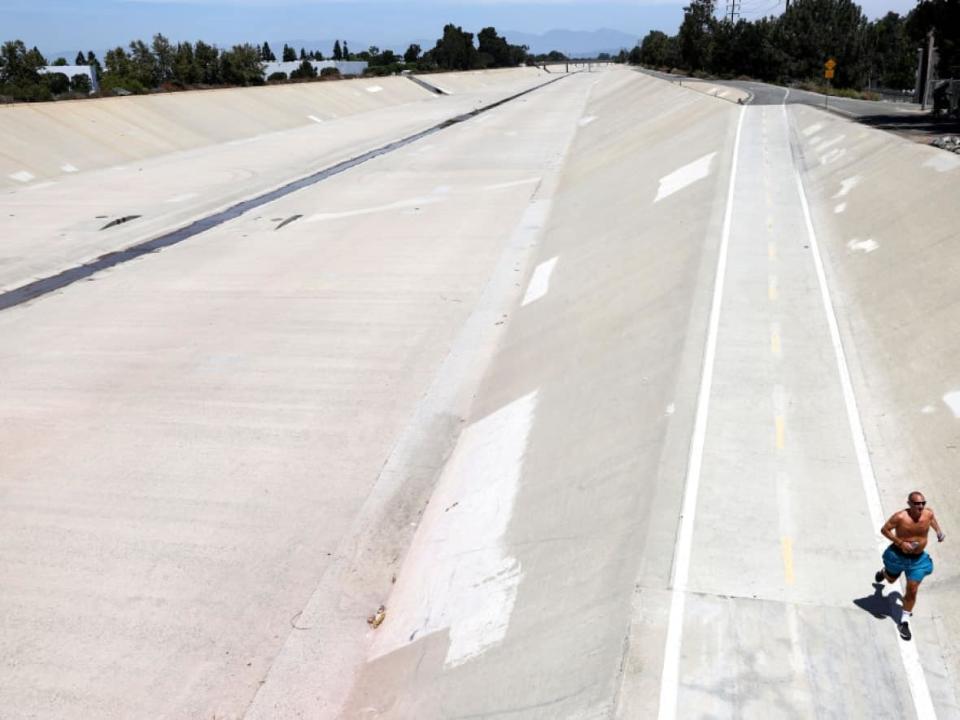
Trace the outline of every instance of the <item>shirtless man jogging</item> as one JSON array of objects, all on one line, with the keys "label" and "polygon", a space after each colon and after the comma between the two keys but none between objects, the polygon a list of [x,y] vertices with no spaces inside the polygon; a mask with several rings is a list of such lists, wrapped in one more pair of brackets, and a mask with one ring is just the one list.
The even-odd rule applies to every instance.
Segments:
[{"label": "shirtless man jogging", "polygon": [[933,562],[925,551],[930,527],[936,532],[938,541],[943,542],[945,538],[932,509],[926,508],[926,500],[922,493],[915,491],[908,496],[908,508],[897,512],[889,518],[881,529],[881,533],[893,543],[882,553],[883,568],[875,574],[876,583],[881,583],[884,579],[890,583],[895,582],[903,572],[906,576],[906,593],[903,599],[903,612],[898,627],[899,633],[904,640],[910,640],[912,636],[909,625],[920,583],[925,577],[933,572]]}]

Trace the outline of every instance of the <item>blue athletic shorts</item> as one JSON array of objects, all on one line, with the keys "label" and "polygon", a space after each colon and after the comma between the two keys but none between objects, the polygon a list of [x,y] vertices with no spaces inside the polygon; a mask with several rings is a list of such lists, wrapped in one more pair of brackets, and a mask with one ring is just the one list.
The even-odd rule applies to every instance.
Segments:
[{"label": "blue athletic shorts", "polygon": [[925,551],[918,555],[907,555],[894,545],[890,545],[883,554],[882,558],[885,569],[888,575],[896,577],[904,572],[908,581],[921,582],[926,576],[932,573],[934,568],[932,560]]}]

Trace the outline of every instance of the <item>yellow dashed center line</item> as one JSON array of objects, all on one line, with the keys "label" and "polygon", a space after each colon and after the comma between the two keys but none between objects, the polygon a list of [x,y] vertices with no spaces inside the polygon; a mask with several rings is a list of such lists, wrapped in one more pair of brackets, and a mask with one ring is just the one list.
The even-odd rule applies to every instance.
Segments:
[{"label": "yellow dashed center line", "polygon": [[784,567],[785,580],[788,585],[794,584],[794,568],[792,546],[792,540],[788,537],[781,537],[781,548]]},{"label": "yellow dashed center line", "polygon": [[771,334],[771,351],[775,356],[779,356],[781,352],[781,345],[779,332],[775,328]]},{"label": "yellow dashed center line", "polygon": [[769,241],[768,246],[768,258],[773,261],[776,257],[776,248],[775,243]]},{"label": "yellow dashed center line", "polygon": [[769,280],[768,289],[768,294],[769,300],[776,301],[778,297],[778,293],[777,280],[776,276],[770,276]]}]

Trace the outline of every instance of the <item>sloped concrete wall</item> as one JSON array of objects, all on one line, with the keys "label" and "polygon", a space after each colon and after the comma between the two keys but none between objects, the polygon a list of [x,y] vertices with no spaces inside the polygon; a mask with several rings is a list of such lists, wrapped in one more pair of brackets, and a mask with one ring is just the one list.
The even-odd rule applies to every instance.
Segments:
[{"label": "sloped concrete wall", "polygon": [[[946,151],[893,136],[808,107],[790,106],[819,241],[828,256],[827,266],[849,362],[860,381],[855,388],[872,460],[886,508],[903,508],[908,491],[923,490],[948,533],[960,523],[960,498],[956,490],[960,453],[960,157]],[[919,603],[933,612],[943,648],[960,648],[960,608],[955,589],[960,579],[960,548],[949,540],[931,548],[938,570],[924,583]],[[954,678],[960,676],[960,660],[955,649],[945,659]]]},{"label": "sloped concrete wall", "polygon": [[401,104],[433,98],[430,93],[401,77],[227,89],[4,106],[0,107],[0,187],[18,187],[68,174],[245,138]]}]

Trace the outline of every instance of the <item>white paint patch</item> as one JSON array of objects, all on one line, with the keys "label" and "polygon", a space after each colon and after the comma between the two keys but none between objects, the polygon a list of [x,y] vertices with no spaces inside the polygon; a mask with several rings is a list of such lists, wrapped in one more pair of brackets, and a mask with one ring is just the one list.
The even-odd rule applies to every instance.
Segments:
[{"label": "white paint patch", "polygon": [[939,172],[948,172],[960,168],[960,155],[944,151],[940,151],[923,163],[923,167],[931,168]]},{"label": "white paint patch", "polygon": [[674,403],[670,403],[666,408],[665,413],[668,416],[672,416],[675,412],[676,408]]},{"label": "white paint patch", "polygon": [[56,185],[58,183],[55,181],[45,181],[31,185],[24,189],[24,192],[30,192],[49,187]]},{"label": "white paint patch", "polygon": [[842,214],[846,209],[847,205],[844,201],[835,206],[834,210],[835,214]]},{"label": "white paint patch", "polygon": [[587,116],[580,119],[578,123],[579,127],[584,127],[590,124],[596,120],[598,116],[594,116],[590,115],[592,116]]},{"label": "white paint patch", "polygon": [[815,123],[803,129],[802,134],[806,137],[810,137],[818,132],[823,129],[823,123]]},{"label": "white paint patch", "polygon": [[9,178],[18,182],[25,183],[29,182],[34,179],[35,176],[31,173],[27,171],[21,171],[8,175]]},{"label": "white paint patch", "polygon": [[944,395],[943,400],[956,418],[960,418],[960,391],[954,391]]},{"label": "white paint patch", "polygon": [[846,150],[841,148],[836,148],[820,156],[820,162],[825,165],[832,163],[839,159],[846,154]]},{"label": "white paint patch", "polygon": [[549,283],[551,275],[556,265],[558,258],[554,257],[539,264],[536,268],[532,276],[523,299],[521,305],[525,306],[545,296],[549,289]]},{"label": "white paint patch", "polygon": [[378,93],[382,91],[384,89],[380,86],[376,85],[368,87],[367,86],[366,91],[369,93]]},{"label": "white paint patch", "polygon": [[872,239],[860,240],[855,238],[847,243],[848,249],[853,252],[857,252],[870,253],[876,250],[880,245]]},{"label": "white paint patch", "polygon": [[304,222],[317,222],[345,218],[394,210],[416,209],[421,206],[440,202],[444,199],[440,196],[432,196],[409,199],[382,205],[348,211],[324,213],[317,213],[305,218]]},{"label": "white paint patch", "polygon": [[198,193],[185,193],[180,195],[174,196],[164,201],[166,203],[171,204],[183,202],[189,200],[198,196]]},{"label": "white paint patch", "polygon": [[657,202],[696,182],[705,178],[710,174],[712,160],[717,153],[712,152],[682,167],[659,180],[659,187],[654,202]]},{"label": "white paint patch", "polygon": [[824,142],[817,147],[818,151],[824,151],[828,148],[840,143],[847,137],[843,134],[836,136],[831,139]]},{"label": "white paint patch", "polygon": [[318,117],[314,115],[308,115],[307,118],[312,121],[316,123],[324,123],[323,119]]},{"label": "white paint patch", "polygon": [[72,164],[65,164],[60,167],[62,172],[67,173],[74,173],[80,170]]},{"label": "white paint patch", "polygon": [[936,408],[931,405],[925,405],[920,411],[921,413],[927,415],[936,413]]},{"label": "white paint patch", "polygon": [[539,176],[513,181],[500,183],[484,186],[483,189],[487,191],[505,189],[540,182],[541,178]]},{"label": "white paint patch", "polygon": [[839,199],[848,195],[854,187],[855,188],[861,181],[861,176],[854,176],[842,180],[840,189],[833,197],[833,199]]},{"label": "white paint patch", "polygon": [[448,631],[449,642],[444,665],[453,668],[475,658],[502,641],[506,634],[522,574],[520,562],[509,554],[504,538],[512,513],[521,477],[522,466],[537,403],[537,391],[531,392],[468,427],[461,435],[425,511],[387,605],[387,618],[374,637],[369,659],[379,658],[432,634]]}]

